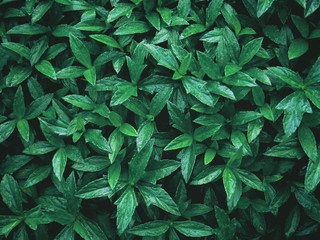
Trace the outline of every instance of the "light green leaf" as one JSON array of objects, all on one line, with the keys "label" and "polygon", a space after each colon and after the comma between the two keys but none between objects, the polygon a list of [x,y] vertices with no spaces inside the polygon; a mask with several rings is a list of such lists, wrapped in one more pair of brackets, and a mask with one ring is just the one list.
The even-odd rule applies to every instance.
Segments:
[{"label": "light green leaf", "polygon": [[96,69],[93,65],[93,67],[91,67],[83,72],[83,74],[85,78],[90,84],[94,86],[96,83]]},{"label": "light green leaf", "polygon": [[137,96],[137,86],[134,86],[132,83],[128,82],[123,82],[116,85],[117,89],[113,95],[111,99],[110,105],[113,106],[121,104],[131,97],[132,96]]},{"label": "light green leaf", "polygon": [[30,134],[28,121],[24,119],[19,119],[21,120],[18,120],[17,124],[17,128],[22,138],[27,142],[29,141],[29,136]]},{"label": "light green leaf", "polygon": [[137,132],[133,126],[127,123],[123,123],[120,127],[120,131],[124,134],[128,136],[132,136],[135,137],[139,134]]},{"label": "light green leaf", "polygon": [[136,20],[136,21],[131,22],[123,25],[116,30],[113,34],[116,35],[125,35],[136,34],[145,33],[151,30],[148,24],[142,21],[140,21]]},{"label": "light green leaf", "polygon": [[279,79],[288,84],[294,88],[300,88],[302,85],[302,79],[298,73],[293,71],[290,69],[283,67],[269,67],[268,70],[271,73],[279,78]]},{"label": "light green leaf", "polygon": [[307,192],[311,192],[315,190],[320,181],[320,159],[318,155],[317,158],[313,160],[310,159],[308,164],[305,176],[305,182],[304,180],[305,189]]},{"label": "light green leaf", "polygon": [[52,161],[52,163],[53,171],[55,175],[58,179],[60,182],[63,178],[63,174],[66,166],[67,160],[67,155],[65,149],[66,148],[60,148],[54,155]]},{"label": "light green leaf", "polygon": [[27,180],[24,185],[24,188],[27,188],[32,186],[40,182],[49,176],[49,175],[51,171],[51,166],[47,165],[49,166],[45,166],[39,167],[34,171],[30,174]]},{"label": "light green leaf", "polygon": [[191,145],[193,141],[192,136],[188,134],[182,134],[171,141],[164,149],[166,151],[170,150],[174,150],[191,146]]}]

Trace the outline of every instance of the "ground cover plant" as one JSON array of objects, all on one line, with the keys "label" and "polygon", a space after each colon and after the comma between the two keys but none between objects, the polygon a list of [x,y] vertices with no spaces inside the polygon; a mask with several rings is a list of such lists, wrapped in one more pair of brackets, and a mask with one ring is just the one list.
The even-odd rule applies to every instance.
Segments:
[{"label": "ground cover plant", "polygon": [[215,239],[219,240],[248,239],[314,239],[318,236],[320,219],[319,187],[320,177],[319,135],[320,113],[320,0],[89,0],[0,0],[0,239],[68,239],[102,240],[109,239]]}]

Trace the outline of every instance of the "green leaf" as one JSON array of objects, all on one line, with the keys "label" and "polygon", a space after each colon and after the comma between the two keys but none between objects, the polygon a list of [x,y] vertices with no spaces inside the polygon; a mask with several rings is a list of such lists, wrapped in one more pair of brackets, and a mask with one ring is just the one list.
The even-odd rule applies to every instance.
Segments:
[{"label": "green leaf", "polygon": [[318,58],[309,71],[307,77],[305,79],[305,83],[306,85],[310,85],[316,83],[318,83],[320,80],[320,57],[318,57]]},{"label": "green leaf", "polygon": [[20,224],[20,223],[23,219],[19,216],[12,216],[4,215],[0,215],[0,235],[5,235],[6,239],[7,238],[12,229],[16,227],[16,226]]},{"label": "green leaf", "polygon": [[156,206],[170,213],[175,215],[180,216],[180,213],[178,208],[176,204],[172,199],[168,193],[158,185],[154,185],[150,186],[146,185],[139,185],[138,188],[145,201],[147,205],[147,206],[152,205]]},{"label": "green leaf", "polygon": [[238,111],[232,118],[232,124],[235,125],[242,125],[250,122],[260,118],[262,117],[262,114],[258,113],[259,112],[249,111]]},{"label": "green leaf", "polygon": [[136,143],[138,152],[140,152],[144,147],[152,136],[154,131],[154,123],[148,120],[141,124],[138,130],[138,135],[136,139]]},{"label": "green leaf", "polygon": [[33,24],[40,20],[51,7],[53,3],[53,1],[49,0],[41,2],[40,2],[34,10],[33,10],[31,19],[31,23]]},{"label": "green leaf", "polygon": [[131,97],[132,96],[137,96],[137,86],[134,86],[132,83],[128,82],[123,82],[116,85],[117,89],[113,95],[111,100],[110,105],[113,106],[121,104]]},{"label": "green leaf", "polygon": [[284,142],[274,146],[266,151],[264,154],[264,155],[272,157],[289,158],[297,158],[299,159],[304,156],[304,154],[300,149],[299,143],[296,141],[287,141],[289,142]]},{"label": "green leaf", "polygon": [[211,79],[215,80],[221,78],[221,75],[219,67],[208,55],[199,51],[197,51],[197,55],[200,65],[202,69]]},{"label": "green leaf", "polygon": [[83,76],[84,71],[86,71],[87,70],[83,67],[79,66],[71,66],[64,68],[59,71],[56,73],[56,77],[59,79],[70,78],[77,78]]},{"label": "green leaf", "polygon": [[87,184],[81,188],[79,190],[76,195],[77,197],[85,199],[91,199],[101,197],[111,197],[112,190],[108,184],[108,180],[104,178],[99,178]]},{"label": "green leaf", "polygon": [[206,165],[210,163],[214,158],[216,154],[216,150],[211,148],[208,148],[205,153],[204,160],[204,164]]},{"label": "green leaf", "polygon": [[160,113],[167,103],[167,102],[172,94],[173,90],[172,88],[167,88],[162,91],[158,92],[152,99],[150,104],[150,108],[149,113],[154,117],[155,117]]},{"label": "green leaf", "polygon": [[140,21],[136,20],[136,21],[131,22],[123,25],[117,29],[114,33],[114,35],[121,35],[138,34],[145,33],[151,30],[148,24],[142,21]]},{"label": "green leaf", "polygon": [[29,136],[30,134],[28,121],[24,119],[19,119],[21,120],[18,120],[17,124],[17,128],[21,136],[24,140],[28,142],[29,140]]},{"label": "green leaf", "polygon": [[138,204],[135,193],[133,188],[129,187],[122,193],[122,194],[118,200],[114,203],[117,205],[117,228],[120,235],[121,235],[128,226],[130,222],[135,211],[135,209],[138,205]]},{"label": "green leaf", "polygon": [[17,25],[10,29],[7,33],[8,34],[13,34],[30,35],[36,35],[43,34],[49,31],[50,30],[46,27],[38,24],[31,24],[33,25],[26,23],[28,24],[25,24]]},{"label": "green leaf", "polygon": [[235,191],[237,179],[233,172],[230,168],[229,169],[228,167],[224,169],[223,174],[223,184],[227,195],[227,199],[230,199]]},{"label": "green leaf", "polygon": [[74,240],[74,232],[73,227],[67,225],[67,226],[63,228],[55,238],[54,240],[63,240],[67,239],[70,240]]},{"label": "green leaf", "polygon": [[119,17],[127,15],[127,16],[131,16],[130,15],[132,11],[135,7],[135,5],[126,3],[120,3],[122,4],[117,4],[117,6],[112,9],[109,13],[107,18],[107,22],[109,23],[114,21],[118,19]]},{"label": "green leaf", "polygon": [[23,91],[21,86],[19,86],[16,92],[13,103],[13,112],[17,117],[18,119],[22,118],[25,114],[25,107],[24,96]]},{"label": "green leaf", "polygon": [[261,181],[257,176],[250,172],[245,170],[239,169],[235,169],[233,172],[237,178],[238,178],[244,183],[250,187],[257,190],[262,191],[266,190]]},{"label": "green leaf", "polygon": [[191,176],[194,166],[196,158],[195,145],[196,144],[192,144],[192,145],[186,148],[185,148],[181,151],[180,152],[177,157],[180,159],[181,159],[181,167],[182,175],[186,183],[187,182],[188,182]]},{"label": "green leaf", "polygon": [[33,119],[37,117],[46,110],[47,107],[50,103],[52,99],[53,95],[51,94],[47,94],[34,100],[28,107],[24,118],[27,120]]},{"label": "green leaf", "polygon": [[228,24],[232,26],[235,31],[236,35],[237,35],[240,33],[241,29],[241,25],[239,20],[238,20],[236,11],[234,10],[230,4],[226,3],[224,3],[221,9],[221,12],[225,20]]},{"label": "green leaf", "polygon": [[206,22],[208,26],[211,26],[215,21],[220,14],[220,11],[223,4],[223,0],[211,0],[211,1],[206,10]]},{"label": "green leaf", "polygon": [[289,47],[288,54],[289,60],[291,60],[297,58],[301,56],[307,52],[309,48],[309,45],[307,41],[303,39],[294,39],[291,43]]},{"label": "green leaf", "polygon": [[6,174],[2,179],[1,183],[0,184],[0,191],[2,198],[3,202],[7,205],[10,210],[17,215],[21,215],[23,213],[22,202],[22,196],[20,188],[17,181],[10,175]]},{"label": "green leaf", "polygon": [[83,65],[88,68],[92,67],[90,54],[87,48],[81,40],[71,33],[69,35],[69,43],[72,51],[77,60]]},{"label": "green leaf", "polygon": [[305,19],[300,17],[301,16],[293,15],[292,13],[291,18],[296,27],[304,38],[308,38],[309,34],[309,25]]},{"label": "green leaf", "polygon": [[113,164],[108,168],[108,181],[110,185],[111,189],[114,189],[118,182],[121,172],[121,164],[118,162],[117,162]]},{"label": "green leaf", "polygon": [[208,83],[207,81],[206,87],[209,91],[213,93],[224,97],[232,100],[236,100],[235,96],[232,90],[226,86],[216,81],[209,81]]},{"label": "green leaf", "polygon": [[188,237],[201,237],[208,236],[212,235],[214,231],[213,230],[211,227],[199,222],[191,221],[176,221],[173,226],[174,226],[175,229],[182,234]]},{"label": "green leaf", "polygon": [[318,158],[316,140],[314,135],[310,128],[309,128],[303,124],[299,126],[298,133],[298,138],[303,150],[310,159],[314,161]]},{"label": "green leaf", "polygon": [[280,110],[284,110],[285,114],[283,120],[283,125],[284,131],[287,136],[289,136],[295,132],[299,126],[302,120],[303,114],[306,113],[312,113],[312,109],[306,97],[303,92],[297,91],[284,98],[280,103],[276,104],[276,109]]},{"label": "green leaf", "polygon": [[31,75],[32,71],[33,70],[29,67],[25,67],[18,65],[16,65],[12,67],[9,73],[6,77],[6,83],[8,87],[13,87],[18,85],[21,83]]},{"label": "green leaf", "polygon": [[31,49],[30,54],[30,62],[31,66],[32,66],[37,63],[48,47],[48,41],[47,37],[43,37],[39,39],[34,43],[34,44]]},{"label": "green leaf", "polygon": [[285,225],[285,234],[287,238],[291,237],[292,235],[297,229],[299,225],[300,217],[300,210],[297,204],[290,212],[286,220]]},{"label": "green leaf", "polygon": [[264,38],[257,38],[253,40],[252,40],[244,45],[242,48],[242,50],[239,59],[239,65],[242,66],[246,64],[254,57],[261,47],[263,39]]},{"label": "green leaf", "polygon": [[107,45],[115,48],[122,49],[122,48],[118,43],[116,40],[109,36],[101,34],[92,34],[94,35],[90,35],[90,37],[97,41],[101,42]]},{"label": "green leaf", "polygon": [[48,142],[44,141],[39,141],[37,142],[32,144],[23,150],[23,153],[33,155],[40,155],[48,153],[53,151],[57,149],[58,148],[52,145]]},{"label": "green leaf", "polygon": [[95,85],[96,83],[96,68],[94,67],[90,67],[90,68],[84,71],[83,74],[85,78],[91,85]]},{"label": "green leaf", "polygon": [[194,177],[190,184],[193,185],[201,185],[209,183],[218,179],[223,171],[223,167],[219,166],[212,166],[207,168]]},{"label": "green leaf", "polygon": [[206,29],[206,27],[201,24],[194,24],[187,26],[182,32],[180,36],[180,38],[181,40],[189,37],[196,34],[204,32]]},{"label": "green leaf", "polygon": [[167,221],[161,220],[157,220],[149,222],[143,224],[137,225],[132,228],[128,231],[131,234],[140,236],[151,237],[156,237],[161,235],[167,232],[169,228],[169,224]]},{"label": "green leaf", "polygon": [[192,59],[192,53],[188,53],[182,60],[178,71],[181,75],[185,75],[187,72],[191,63]]},{"label": "green leaf", "polygon": [[24,188],[27,188],[32,186],[35,185],[43,180],[48,177],[51,171],[51,166],[44,166],[37,168],[35,171],[30,174],[27,180],[24,185]]},{"label": "green leaf", "polygon": [[179,67],[178,63],[176,59],[170,50],[159,47],[155,45],[149,44],[144,44],[144,45],[149,53],[153,56],[159,65],[163,66],[174,71],[178,71]]},{"label": "green leaf", "polygon": [[73,94],[72,95],[68,95],[64,97],[63,96],[63,100],[71,104],[84,110],[92,110],[94,109],[96,105],[88,96],[85,96]]},{"label": "green leaf", "polygon": [[66,148],[60,148],[54,155],[52,161],[52,163],[53,171],[55,175],[58,179],[60,182],[63,178],[63,173],[64,173],[67,161],[67,155],[65,149]]},{"label": "green leaf", "polygon": [[258,0],[257,9],[257,16],[258,18],[262,16],[272,5],[274,1],[275,0]]},{"label": "green leaf", "polygon": [[174,150],[191,146],[191,145],[193,141],[192,136],[188,134],[182,134],[171,141],[164,149],[166,151],[170,150]]},{"label": "green leaf", "polygon": [[45,60],[41,60],[40,62],[35,65],[35,67],[38,71],[47,76],[50,78],[57,80],[55,79],[57,79],[55,70],[49,61]]},{"label": "green leaf", "polygon": [[186,18],[189,14],[191,7],[191,0],[179,0],[178,7],[177,5],[178,15],[182,18]]},{"label": "green leaf", "polygon": [[12,51],[13,51],[29,60],[30,56],[30,49],[24,45],[19,43],[11,42],[5,42],[0,45]]},{"label": "green leaf", "polygon": [[14,130],[16,126],[16,120],[12,120],[5,122],[1,124],[0,125],[0,143],[4,142],[12,133]]},{"label": "green leaf", "polygon": [[223,79],[223,83],[227,84],[227,85],[245,87],[253,87],[257,86],[257,85],[254,79],[247,74],[243,72],[238,72],[230,76],[228,76]]},{"label": "green leaf", "polygon": [[190,117],[189,115],[185,115],[176,105],[170,102],[168,102],[167,105],[169,113],[170,116],[173,122],[174,122],[173,127],[181,131],[182,132],[191,134],[192,130],[192,127]]},{"label": "green leaf", "polygon": [[310,159],[308,164],[305,176],[305,182],[304,180],[305,189],[307,192],[311,192],[315,190],[320,181],[320,159],[317,155],[317,158],[313,160]]},{"label": "green leaf", "polygon": [[107,240],[107,238],[102,230],[99,225],[95,222],[83,216],[81,216],[77,218],[78,219],[74,222],[73,229],[85,240],[91,240],[96,239]]},{"label": "green leaf", "polygon": [[120,127],[120,131],[124,134],[128,136],[132,136],[135,137],[139,134],[137,132],[133,126],[127,123],[123,123]]},{"label": "green leaf", "polygon": [[309,16],[315,12],[320,6],[320,4],[319,0],[312,0],[308,1],[304,10],[304,16],[305,18]]},{"label": "green leaf", "polygon": [[111,151],[110,147],[107,141],[102,134],[102,130],[96,129],[91,129],[87,130],[84,136],[85,137],[85,141],[90,143],[92,144],[99,149],[105,152],[111,152]]},{"label": "green leaf", "polygon": [[147,167],[149,160],[151,156],[152,150],[153,152],[154,139],[152,139],[148,141],[148,142],[140,152],[136,152],[129,163],[129,167],[130,179],[136,182],[141,178],[145,171],[146,166]]},{"label": "green leaf", "polygon": [[195,129],[194,134],[194,138],[197,142],[201,142],[217,133],[222,126],[223,125],[211,125],[209,126],[202,126],[198,128]]},{"label": "green leaf", "polygon": [[211,95],[210,93],[205,86],[206,84],[206,82],[202,80],[192,77],[184,77],[182,80],[183,85],[186,91],[186,92],[191,94],[204,104],[205,104],[212,107],[214,106],[214,100]]},{"label": "green leaf", "polygon": [[109,144],[111,149],[111,153],[108,154],[108,156],[110,159],[111,164],[114,162],[124,142],[124,137],[121,133],[119,129],[120,128],[116,128],[110,135],[108,141]]},{"label": "green leaf", "polygon": [[271,73],[279,78],[279,79],[288,84],[294,88],[300,88],[302,85],[302,79],[299,74],[295,72],[290,69],[283,67],[269,67],[268,70]]}]

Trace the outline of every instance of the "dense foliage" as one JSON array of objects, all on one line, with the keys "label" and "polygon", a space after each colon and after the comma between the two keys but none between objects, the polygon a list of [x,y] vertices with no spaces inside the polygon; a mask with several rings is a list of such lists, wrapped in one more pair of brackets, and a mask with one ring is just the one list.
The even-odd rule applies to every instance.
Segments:
[{"label": "dense foliage", "polygon": [[0,194],[0,239],[68,239],[102,240],[109,239],[217,239],[222,240],[245,239],[310,239],[318,234],[320,219],[319,186],[320,178],[320,152],[318,148],[320,124],[320,0],[90,0],[0,0]]}]

